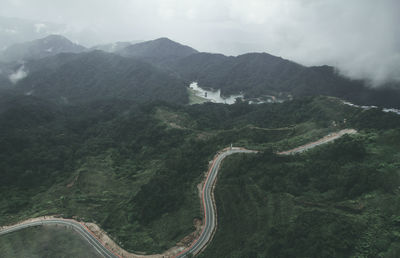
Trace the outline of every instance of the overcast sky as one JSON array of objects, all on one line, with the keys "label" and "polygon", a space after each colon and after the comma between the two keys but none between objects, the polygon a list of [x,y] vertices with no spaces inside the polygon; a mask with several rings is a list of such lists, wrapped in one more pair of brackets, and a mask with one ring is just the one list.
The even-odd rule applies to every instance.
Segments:
[{"label": "overcast sky", "polygon": [[375,84],[393,80],[400,81],[400,0],[394,0],[67,0],[1,0],[0,15],[67,24],[69,35],[74,35],[74,39],[86,44],[131,40],[146,40],[162,37],[168,37],[181,43],[189,45],[201,51],[218,52],[230,55],[235,55],[247,52],[268,52],[307,65],[329,64],[340,67],[341,72],[354,78],[369,78]]}]

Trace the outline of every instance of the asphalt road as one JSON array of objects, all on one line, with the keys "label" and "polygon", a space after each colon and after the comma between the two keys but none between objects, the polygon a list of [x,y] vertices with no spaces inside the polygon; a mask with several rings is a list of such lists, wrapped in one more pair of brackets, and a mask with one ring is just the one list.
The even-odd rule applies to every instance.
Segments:
[{"label": "asphalt road", "polygon": [[222,152],[215,158],[211,167],[208,173],[205,183],[203,187],[203,192],[202,201],[203,201],[205,225],[201,233],[199,238],[188,248],[184,250],[175,257],[180,258],[185,257],[189,254],[197,255],[207,244],[210,240],[212,236],[215,229],[216,223],[216,215],[213,202],[214,201],[212,197],[213,186],[216,180],[220,165],[224,158],[230,155],[237,153],[256,153],[256,151],[247,150],[238,148],[231,148],[233,149],[228,149]]},{"label": "asphalt road", "polygon": [[0,230],[0,236],[9,233],[30,227],[46,225],[62,225],[71,227],[84,237],[84,238],[98,253],[104,257],[109,258],[116,258],[120,257],[116,255],[109,250],[95,237],[88,230],[86,227],[79,223],[71,220],[59,219],[48,219],[32,222],[30,222],[10,227],[10,228]]},{"label": "asphalt road", "polygon": [[[180,258],[185,257],[189,254],[197,255],[207,244],[210,240],[213,234],[215,228],[216,222],[215,211],[212,196],[211,198],[213,188],[221,162],[227,156],[237,153],[255,153],[256,151],[247,150],[238,148],[235,148],[226,150],[219,155],[215,159],[209,173],[203,188],[203,200],[204,210],[205,226],[199,238],[188,248],[184,250],[175,257]],[[357,132],[353,129],[344,129],[339,132],[331,134],[315,142],[310,143],[303,146],[298,147],[294,149],[283,152],[277,153],[285,155],[297,153],[302,152],[315,147],[322,144],[329,142],[341,137],[346,134],[352,134]]]},{"label": "asphalt road", "polygon": [[[189,254],[198,254],[206,245],[210,240],[214,232],[216,224],[216,217],[212,195],[213,187],[215,183],[220,165],[224,158],[235,153],[253,153],[257,152],[240,148],[230,148],[221,152],[213,161],[213,163],[209,170],[206,180],[203,187],[203,193],[202,198],[204,210],[205,225],[198,239],[188,248],[184,250],[175,257],[185,257]],[[30,222],[25,223],[0,230],[0,236],[9,233],[30,227],[46,225],[63,225],[72,227],[80,234],[84,237],[84,238],[98,253],[107,258],[116,258],[120,257],[109,250],[95,237],[92,234],[85,226],[73,220],[59,219],[47,219],[38,221]]]},{"label": "asphalt road", "polygon": [[[212,197],[213,186],[214,186],[221,163],[225,157],[237,153],[256,153],[256,151],[248,150],[241,148],[229,148],[219,153],[213,161],[213,163],[208,173],[203,189],[202,201],[203,203],[205,225],[199,237],[190,247],[185,249],[175,256],[177,258],[187,257],[190,254],[196,255],[203,249],[212,238],[216,225],[216,213],[214,207],[214,201]],[[87,242],[101,255],[108,258],[117,258],[118,256],[106,248],[86,227],[79,223],[71,220],[59,219],[52,219],[50,220],[44,220],[22,224],[5,229],[0,229],[0,236],[9,233],[28,227],[44,225],[44,224],[63,225],[71,226],[84,237]],[[346,129],[337,133],[329,135],[315,142],[304,145],[288,151],[280,152],[277,154],[286,155],[302,152],[317,146],[334,140],[346,134],[352,134],[357,132],[352,129]]]}]

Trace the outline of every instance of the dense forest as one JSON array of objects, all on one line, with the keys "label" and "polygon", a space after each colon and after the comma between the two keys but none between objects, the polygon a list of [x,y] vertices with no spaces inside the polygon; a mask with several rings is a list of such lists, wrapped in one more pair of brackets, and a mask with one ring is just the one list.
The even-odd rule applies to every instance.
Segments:
[{"label": "dense forest", "polygon": [[139,103],[143,103],[156,100],[162,100],[174,103],[184,104],[188,102],[187,90],[185,82],[149,64],[139,60],[124,58],[120,56],[100,51],[93,51],[91,52],[78,54],[66,53],[42,59],[29,62],[25,65],[26,69],[30,71],[29,76],[17,84],[13,89],[19,93],[35,96],[61,104],[67,104],[84,103],[96,100],[111,98],[133,100]]},{"label": "dense forest", "polygon": [[221,171],[216,192],[219,228],[213,241],[201,257],[396,257],[400,256],[399,234],[400,230],[399,217],[400,179],[399,170],[400,164],[398,159],[400,138],[399,130],[389,130],[383,133],[372,129],[368,129],[353,137],[346,136],[331,144],[319,147],[303,154],[291,156],[279,156],[270,152],[265,152],[255,157],[243,155],[229,158],[225,163]]},{"label": "dense forest", "polygon": [[228,95],[242,93],[248,98],[257,98],[267,95],[271,95],[283,99],[289,99],[293,97],[316,96],[322,95],[338,97],[362,105],[375,105],[393,108],[400,108],[400,92],[398,83],[388,83],[378,88],[370,87],[369,82],[361,80],[354,80],[341,75],[337,69],[328,65],[307,67],[289,60],[266,53],[249,53],[237,56],[227,56],[220,54],[198,52],[191,48],[165,38],[161,38],[156,40],[138,43],[116,52],[123,56],[139,59],[163,69],[188,82],[197,81],[202,88],[220,89],[223,95]]},{"label": "dense forest", "polygon": [[333,96],[362,105],[375,105],[390,108],[400,108],[400,95],[399,84],[394,82],[385,84],[378,88],[371,87],[370,82],[362,80],[354,80],[341,75],[336,68],[326,65],[308,67],[283,58],[264,53],[249,53],[237,56],[229,56],[200,52],[192,48],[164,38],[132,44],[119,44],[113,53],[107,53],[99,50],[85,48],[76,44],[61,36],[52,35],[45,38],[9,47],[0,53],[0,88],[12,88],[22,93],[36,96],[61,103],[69,103],[84,102],[88,100],[112,97],[131,99],[142,102],[160,100],[176,103],[187,103],[186,87],[193,81],[197,81],[200,87],[212,89],[220,89],[224,96],[242,93],[247,99],[273,97],[282,100],[310,96]]},{"label": "dense forest", "polygon": [[[379,196],[395,198],[395,188],[397,180],[396,163],[392,155],[385,161],[381,159],[385,144],[372,149],[374,142],[387,141],[394,149],[398,140],[394,128],[400,128],[400,117],[392,113],[384,113],[378,109],[364,110],[342,104],[339,99],[323,97],[309,97],[278,104],[250,105],[244,101],[229,105],[207,103],[200,105],[179,105],[160,101],[144,103],[118,98],[101,99],[69,105],[8,92],[0,96],[0,166],[2,178],[0,182],[0,225],[7,224],[31,217],[54,214],[96,222],[128,250],[152,253],[166,250],[194,230],[193,218],[202,219],[196,185],[200,182],[214,153],[231,144],[260,150],[264,153],[252,158],[229,159],[225,163],[217,189],[217,207],[233,206],[228,201],[239,193],[239,200],[249,194],[246,189],[260,186],[263,195],[274,194],[285,206],[297,201],[299,208],[314,203],[344,206],[342,220],[347,222],[346,203],[376,192]],[[331,132],[352,127],[361,131],[357,137],[350,137],[303,155],[292,157],[276,157],[272,152],[288,149],[318,138]],[[260,246],[256,254],[279,253],[292,233],[278,231],[287,223],[292,223],[289,231],[302,224],[282,220],[275,228],[280,234],[274,247]],[[297,219],[311,219],[323,224],[329,215],[323,209],[318,213],[305,213]],[[219,210],[221,223],[214,243],[230,242],[222,235],[227,230],[224,213]],[[253,236],[264,243],[266,237],[272,237],[271,228],[256,227],[262,231]],[[259,209],[271,211],[260,198],[256,200],[246,216]],[[226,176],[242,190],[226,195]],[[343,229],[341,234],[361,234],[365,223],[361,221],[353,233]],[[392,215],[378,212],[378,207],[371,207],[371,211],[390,219]],[[228,213],[242,209],[242,202],[237,202]],[[242,233],[231,236],[245,242]],[[355,252],[350,244],[343,253]],[[218,255],[212,245],[208,253]],[[380,231],[388,224],[378,224]],[[281,200],[280,194],[290,196]],[[333,180],[325,180],[330,173]],[[390,243],[381,247],[388,250]],[[360,165],[364,168],[359,171],[355,168]]]},{"label": "dense forest", "polygon": [[[195,230],[194,219],[202,220],[197,186],[202,180],[211,160],[217,151],[231,145],[257,150],[259,154],[253,156],[235,155],[224,161],[216,189],[218,228],[214,239],[202,257],[398,257],[400,251],[399,186],[400,116],[391,112],[383,112],[382,107],[399,107],[400,91],[391,84],[382,89],[369,89],[364,81],[355,81],[341,76],[330,66],[308,67],[265,53],[252,53],[234,57],[200,52],[165,38],[120,47],[113,53],[87,50],[60,36],[19,45],[16,60],[21,53],[28,60],[0,63],[0,226],[43,215],[54,215],[97,223],[126,250],[147,253],[159,253],[171,247]],[[198,81],[200,86],[219,89],[226,95],[241,92],[248,98],[229,105],[209,103],[189,105],[188,83]],[[355,128],[358,133],[298,155],[280,156],[275,153],[304,144],[345,128]],[[281,103],[251,105],[247,99],[272,95],[287,101]],[[361,104],[375,104],[381,107],[360,108],[344,104],[342,98]],[[46,42],[61,47],[50,53]],[[36,55],[26,57],[26,52]]]}]

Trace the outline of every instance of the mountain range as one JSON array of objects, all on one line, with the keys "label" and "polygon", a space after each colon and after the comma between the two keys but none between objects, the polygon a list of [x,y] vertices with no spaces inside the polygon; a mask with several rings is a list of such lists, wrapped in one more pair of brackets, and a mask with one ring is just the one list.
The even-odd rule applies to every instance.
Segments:
[{"label": "mountain range", "polygon": [[[24,220],[49,215],[97,224],[101,235],[106,234],[128,252],[170,257],[169,248],[176,246],[178,251],[191,246],[210,217],[204,213],[201,185],[216,174],[206,174],[214,159],[214,166],[222,156],[213,156],[234,146],[254,150],[257,154],[236,154],[226,158],[219,168],[217,184],[213,188],[217,218],[217,227],[204,251],[198,257],[400,257],[400,204],[399,185],[400,115],[377,108],[359,107],[343,103],[343,99],[359,104],[399,107],[399,86],[390,84],[378,89],[369,88],[367,82],[342,77],[332,66],[309,67],[266,53],[250,53],[238,56],[204,53],[166,38],[137,43],[129,42],[85,48],[61,36],[52,35],[45,38],[12,46],[5,50],[0,66],[0,226],[11,225]],[[2,235],[0,239],[0,257],[26,257],[34,253],[41,257],[58,257],[61,251],[48,252],[59,245],[46,241],[41,242],[20,230],[26,237],[20,238],[14,234]],[[187,85],[196,80],[202,88],[221,89],[222,94],[242,93],[245,99],[232,105],[210,103],[187,105],[195,98]],[[281,103],[252,105],[249,100],[268,95],[287,100]],[[309,143],[318,147],[293,155],[278,154]],[[317,145],[345,130],[358,133],[348,135],[329,143]],[[36,247],[43,246],[43,252],[30,251],[29,242]],[[85,256],[65,252],[65,257]],[[16,240],[6,240],[10,235]]]},{"label": "mountain range", "polygon": [[322,95],[338,97],[362,105],[373,105],[400,108],[400,88],[396,85],[385,85],[378,89],[370,88],[366,81],[349,79],[339,74],[333,66],[319,66],[307,67],[283,58],[264,53],[251,53],[235,56],[200,52],[192,48],[164,38],[138,43],[122,42],[112,45],[103,45],[89,49],[74,43],[61,35],[51,35],[45,38],[11,46],[1,52],[0,77],[0,87],[13,89],[26,94],[32,94],[59,102],[72,103],[81,99],[95,97],[119,97],[138,99],[159,99],[182,103],[187,103],[186,86],[195,81],[203,88],[221,90],[222,96],[241,93],[248,99],[272,95],[285,99],[308,96]]}]

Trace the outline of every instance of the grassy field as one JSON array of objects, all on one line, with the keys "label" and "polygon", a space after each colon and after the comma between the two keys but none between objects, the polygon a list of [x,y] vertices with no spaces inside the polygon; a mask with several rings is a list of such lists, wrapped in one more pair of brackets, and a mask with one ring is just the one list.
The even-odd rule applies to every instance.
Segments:
[{"label": "grassy field", "polygon": [[68,258],[72,257],[81,258],[99,258],[101,257],[78,233],[71,229],[61,226],[41,226],[26,229],[8,234],[0,237],[0,257],[7,258],[32,258],[53,257]]}]

